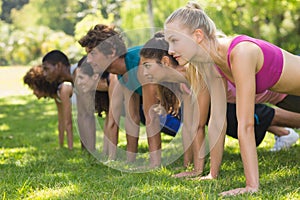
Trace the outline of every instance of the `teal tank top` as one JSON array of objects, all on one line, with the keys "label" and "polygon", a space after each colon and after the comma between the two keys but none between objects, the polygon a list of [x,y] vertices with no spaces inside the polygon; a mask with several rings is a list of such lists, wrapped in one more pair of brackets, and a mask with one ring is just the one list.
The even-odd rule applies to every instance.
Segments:
[{"label": "teal tank top", "polygon": [[142,47],[143,46],[134,46],[136,47],[128,48],[127,52],[125,56],[125,61],[127,72],[126,71],[128,79],[127,81],[123,76],[124,75],[118,75],[119,82],[123,85],[130,90],[135,92],[142,96],[142,87],[139,81],[137,76],[138,68],[140,60],[140,56],[139,54]]}]

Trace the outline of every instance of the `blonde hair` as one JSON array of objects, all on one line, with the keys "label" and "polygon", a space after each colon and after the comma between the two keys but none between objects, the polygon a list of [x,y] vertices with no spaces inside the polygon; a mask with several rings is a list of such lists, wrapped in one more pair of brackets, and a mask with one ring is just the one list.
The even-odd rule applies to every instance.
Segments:
[{"label": "blonde hair", "polygon": [[203,83],[205,82],[203,78],[202,73],[198,70],[200,69],[191,63],[189,63],[187,68],[186,69],[186,77],[188,81],[190,84],[191,89],[194,95],[195,93],[196,97],[197,95],[202,88],[207,86]]},{"label": "blonde hair", "polygon": [[179,21],[187,27],[188,29],[193,30],[198,29],[202,29],[207,37],[207,38],[215,40],[216,36],[216,28],[215,24],[209,17],[201,7],[200,5],[195,2],[189,1],[186,6],[178,9],[173,12],[165,21],[165,25],[171,23],[175,21]]}]

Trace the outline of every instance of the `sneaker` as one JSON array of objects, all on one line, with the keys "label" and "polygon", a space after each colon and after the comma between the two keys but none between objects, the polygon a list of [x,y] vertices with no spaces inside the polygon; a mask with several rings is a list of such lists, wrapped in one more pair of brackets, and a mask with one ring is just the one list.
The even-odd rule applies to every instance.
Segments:
[{"label": "sneaker", "polygon": [[275,139],[276,141],[273,148],[269,151],[274,151],[272,152],[283,150],[281,149],[286,149],[290,147],[294,144],[296,143],[299,138],[299,137],[298,133],[293,130],[294,129],[288,128],[284,128],[289,131],[289,134],[281,137],[275,136]]}]

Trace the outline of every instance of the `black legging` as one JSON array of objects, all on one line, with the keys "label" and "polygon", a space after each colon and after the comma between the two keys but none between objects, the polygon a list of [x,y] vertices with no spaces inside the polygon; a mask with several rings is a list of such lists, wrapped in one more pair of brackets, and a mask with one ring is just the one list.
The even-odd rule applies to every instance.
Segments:
[{"label": "black legging", "polygon": [[276,104],[276,106],[277,106],[283,109],[294,112],[300,113],[300,96],[291,95],[287,95],[282,101]]}]

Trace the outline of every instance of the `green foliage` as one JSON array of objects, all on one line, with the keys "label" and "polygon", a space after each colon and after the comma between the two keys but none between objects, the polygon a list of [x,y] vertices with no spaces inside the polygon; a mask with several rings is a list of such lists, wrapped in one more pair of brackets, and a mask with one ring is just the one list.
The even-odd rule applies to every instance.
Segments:
[{"label": "green foliage", "polygon": [[[6,33],[3,34],[4,37],[7,37],[0,47],[0,51],[4,52],[2,55],[3,64],[13,65],[14,64],[22,64],[31,65],[40,64],[42,55],[43,56],[49,51],[55,49],[59,49],[65,52],[68,56],[72,62],[78,61],[80,53],[81,48],[76,43],[73,37],[70,36],[61,31],[57,32],[52,30],[47,27],[39,26],[36,27],[29,27],[22,31],[18,29],[12,30],[9,31],[9,35]],[[9,26],[1,26],[1,33],[7,30]]]},{"label": "green foliage", "polygon": [[119,11],[121,7],[122,3],[125,0],[98,0],[98,2],[101,6],[100,11],[101,9],[101,13],[104,18],[109,18],[109,14],[110,15],[114,16],[114,20],[116,25],[119,25],[120,17]]},{"label": "green foliage", "polygon": [[[73,35],[74,27],[76,23],[76,12],[73,13],[73,10],[71,10],[71,5],[78,1],[62,0],[53,0],[49,1],[45,0],[44,1],[38,0],[37,1],[41,3],[39,9],[40,11],[43,15],[43,17],[39,19],[38,23],[48,27],[54,30],[61,30],[65,32],[66,34]],[[74,5],[73,8],[75,8]]]},{"label": "green foliage", "polygon": [[108,15],[106,19],[101,15],[100,11],[96,11],[98,12],[92,14],[88,14],[80,21],[76,24],[75,29],[75,40],[77,41],[87,33],[87,31],[94,27],[95,25],[100,23],[105,24],[112,24],[113,22],[113,15],[111,14]]},{"label": "green foliage", "polygon": [[[1,0],[0,2],[0,15],[2,15],[2,6],[3,2]],[[1,17],[1,19],[2,19],[2,18]]]},{"label": "green foliage", "polygon": [[41,55],[44,55],[48,52],[54,49],[58,49],[63,51],[68,57],[71,63],[76,63],[81,57],[82,48],[79,45],[72,36],[68,35],[62,31],[51,31],[52,33],[48,35],[47,36],[44,41],[40,44]]},{"label": "green foliage", "polygon": [[12,22],[11,17],[11,12],[13,9],[20,10],[23,6],[29,2],[29,0],[1,0],[0,3],[0,19],[6,22],[6,23],[10,23]]},{"label": "green foliage", "polygon": [[13,9],[11,13],[12,22],[17,29],[23,30],[27,28],[28,27],[37,27],[38,25],[38,20],[43,17],[42,16],[41,12],[39,10],[38,6],[38,1],[32,1],[28,4],[27,4],[20,10]]},{"label": "green foliage", "polygon": [[8,63],[8,57],[9,57],[12,50],[8,45],[9,40],[11,32],[12,32],[12,26],[8,24],[1,20],[0,21],[0,35],[1,33],[0,42],[0,65],[7,65]]},{"label": "green foliage", "polygon": [[169,1],[153,0],[153,9],[155,20],[154,18],[155,26],[158,27],[164,28],[163,27],[163,25],[165,20],[172,12],[180,7],[186,6],[185,5],[187,1],[177,0]]},{"label": "green foliage", "polygon": [[75,25],[81,18],[76,14],[87,7],[79,1],[67,0],[50,0],[52,1],[44,0],[31,0],[30,3],[23,7],[20,11],[16,11],[12,13],[13,22],[18,26],[16,27],[24,28],[24,26],[38,26],[36,25],[48,26],[51,30],[64,31],[66,34],[73,35]]},{"label": "green foliage", "polygon": [[[1,36],[0,41],[0,65],[19,64],[27,64],[31,61],[37,61],[42,55],[44,49],[57,48],[63,48],[62,51],[70,53],[71,61],[81,57],[84,51],[76,42],[93,26],[98,23],[110,24],[114,24],[124,33],[124,37],[128,46],[141,45],[151,37],[154,32],[163,28],[163,24],[166,18],[176,9],[186,4],[188,0],[184,1],[180,0],[167,1],[155,0],[82,0],[77,1],[71,0],[16,0],[12,1],[6,0],[2,0],[2,9],[0,27]],[[219,29],[229,36],[236,34],[246,34],[255,37],[264,39],[273,43],[295,54],[300,54],[300,7],[299,0],[214,0],[204,1],[200,0],[200,4],[214,21]],[[148,3],[152,2],[153,21],[149,16]],[[40,35],[41,30],[46,30],[45,26],[49,28]],[[72,36],[74,44],[70,41]],[[150,27],[152,23],[156,27]],[[52,38],[58,36],[57,40]],[[45,36],[44,33],[49,35]]]},{"label": "green foliage", "polygon": [[125,32],[126,35],[126,39],[129,47],[133,46],[140,45],[150,36],[150,32],[149,33],[144,29],[148,28],[148,31],[150,31],[149,26],[149,22],[147,12],[147,2],[143,0],[131,0],[127,1],[124,1],[120,10],[121,22],[120,26],[121,30]]},{"label": "green foliage", "polygon": [[299,16],[300,6],[299,1],[295,0],[290,1],[286,0],[281,1],[273,0],[241,0],[237,1],[227,0],[212,0],[205,6],[205,10],[214,21],[219,29],[221,29],[226,35],[241,34],[246,34],[257,38],[261,38],[271,42],[291,52],[300,53],[300,44],[299,46],[300,38],[300,14]]},{"label": "green foliage", "polygon": [[163,29],[163,25],[164,21],[171,12],[177,8],[184,5],[181,0],[167,1],[163,1],[155,0],[152,2],[153,10],[152,10],[154,17],[154,24],[155,28],[150,26],[151,23],[149,17],[147,0],[128,0],[123,3],[120,12],[121,22],[120,27],[124,32],[126,41],[129,47],[139,45],[143,45],[149,38],[153,36],[152,33]]}]

